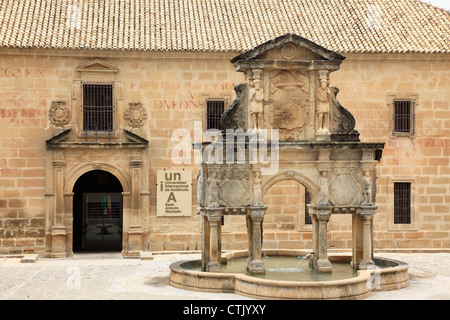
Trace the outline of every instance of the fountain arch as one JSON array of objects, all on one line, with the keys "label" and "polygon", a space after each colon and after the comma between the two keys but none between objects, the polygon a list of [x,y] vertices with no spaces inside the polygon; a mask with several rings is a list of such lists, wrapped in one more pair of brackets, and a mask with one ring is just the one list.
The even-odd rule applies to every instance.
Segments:
[{"label": "fountain arch", "polygon": [[[267,208],[263,221],[263,251],[270,248],[292,248],[303,249],[312,248],[311,240],[312,224],[308,206],[311,202],[311,198],[310,193],[306,187],[298,181],[293,179],[284,179],[271,184],[267,191],[263,192],[262,202]],[[278,234],[282,234],[288,232],[293,234],[282,241],[282,243],[278,243]],[[304,238],[311,241],[299,241]]]},{"label": "fountain arch", "polygon": [[317,202],[318,196],[318,189],[316,184],[312,180],[305,176],[300,172],[292,170],[286,170],[279,172],[275,175],[265,179],[261,186],[262,198],[270,188],[277,183],[283,181],[288,181],[290,180],[295,181],[304,186],[308,191],[311,197],[311,201],[314,203]]}]

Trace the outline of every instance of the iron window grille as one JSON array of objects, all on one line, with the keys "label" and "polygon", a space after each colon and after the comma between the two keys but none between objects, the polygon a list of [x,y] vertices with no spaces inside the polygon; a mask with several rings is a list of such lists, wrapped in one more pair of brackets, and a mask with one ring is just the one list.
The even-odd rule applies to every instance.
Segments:
[{"label": "iron window grille", "polygon": [[114,129],[114,112],[113,83],[92,82],[87,83],[82,83],[82,107],[83,129],[87,137],[88,132],[101,133],[106,133],[110,134]]},{"label": "iron window grille", "polygon": [[223,114],[225,107],[226,100],[224,99],[207,99],[206,104],[207,102],[207,129],[220,129],[220,119],[222,114]]},{"label": "iron window grille", "polygon": [[411,182],[395,182],[394,185],[394,224],[411,224]]},{"label": "iron window grille", "polygon": [[415,135],[415,100],[411,99],[394,99],[393,104],[394,111],[393,114],[393,120],[394,124],[393,128],[394,134],[399,135]]}]

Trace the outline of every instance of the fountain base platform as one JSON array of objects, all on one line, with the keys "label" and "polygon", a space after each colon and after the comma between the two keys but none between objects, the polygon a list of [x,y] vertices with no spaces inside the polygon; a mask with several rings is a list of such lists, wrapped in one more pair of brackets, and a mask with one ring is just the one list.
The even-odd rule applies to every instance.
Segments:
[{"label": "fountain base platform", "polygon": [[[249,251],[236,251],[224,253],[222,263],[224,267],[222,272],[201,272],[201,260],[182,261],[174,263],[170,266],[169,284],[175,287],[188,290],[221,293],[234,293],[258,299],[309,299],[313,300],[336,299],[354,300],[367,298],[372,291],[383,291],[400,289],[409,285],[408,265],[400,261],[384,258],[374,258],[375,266],[366,270],[353,270],[350,265],[352,256],[348,254],[329,254],[328,258],[335,270],[326,278],[315,277],[316,272],[303,268],[298,268],[299,276],[294,275],[294,280],[284,280],[274,274],[295,272],[296,264],[303,262],[299,258],[308,256],[311,252],[300,250],[264,250],[264,263],[272,259],[276,265],[278,257],[285,257],[294,261],[293,267],[280,266],[275,268],[266,263],[266,274],[249,274],[244,268],[240,273],[238,264],[239,260],[244,260]],[[237,267],[226,267],[236,263]]]}]

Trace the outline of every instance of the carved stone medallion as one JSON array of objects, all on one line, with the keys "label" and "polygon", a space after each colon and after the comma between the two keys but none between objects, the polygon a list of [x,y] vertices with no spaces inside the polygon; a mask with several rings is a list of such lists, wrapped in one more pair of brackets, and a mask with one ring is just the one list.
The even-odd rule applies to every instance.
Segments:
[{"label": "carved stone medallion", "polygon": [[334,168],[333,173],[335,174],[335,178],[333,180],[330,185],[330,193],[336,205],[347,205],[356,204],[358,200],[358,196],[360,191],[357,175],[358,169],[352,168]]},{"label": "carved stone medallion", "polygon": [[220,194],[220,198],[223,205],[231,207],[240,207],[249,205],[251,201],[251,195],[252,193],[249,185],[250,175],[248,170],[239,168],[227,168],[222,170],[222,180]]},{"label": "carved stone medallion", "polygon": [[309,118],[309,114],[308,77],[299,72],[292,72],[284,70],[273,75],[271,83],[271,98],[272,104],[271,108],[272,122],[272,128],[276,128],[280,130],[280,140],[294,140],[304,130]]},{"label": "carved stone medallion", "polygon": [[69,109],[67,108],[66,103],[65,101],[53,101],[51,107],[49,111],[49,120],[57,127],[61,127],[70,123],[71,117],[71,113]]},{"label": "carved stone medallion", "polygon": [[147,118],[147,114],[141,102],[133,102],[128,104],[130,105],[129,106],[125,113],[125,119],[128,120],[129,125],[133,128],[138,128],[144,125],[145,121]]},{"label": "carved stone medallion", "polygon": [[292,43],[286,43],[281,49],[281,57],[287,60],[293,60],[296,56],[298,51],[296,45]]}]

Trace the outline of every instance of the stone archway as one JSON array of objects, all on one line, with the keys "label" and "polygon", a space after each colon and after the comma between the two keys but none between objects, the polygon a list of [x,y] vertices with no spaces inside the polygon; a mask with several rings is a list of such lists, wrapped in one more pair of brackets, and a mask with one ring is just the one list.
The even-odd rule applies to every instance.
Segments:
[{"label": "stone archway", "polygon": [[103,170],[93,170],[85,173],[79,177],[73,188],[73,245],[72,247],[74,252],[90,252],[121,251],[123,246],[122,242],[123,218],[123,188],[120,182],[115,176],[108,172]]},{"label": "stone archway", "polygon": [[264,179],[261,186],[262,192],[262,198],[270,188],[275,184],[281,181],[292,180],[297,182],[305,187],[308,191],[311,196],[311,199],[313,203],[317,202],[318,198],[318,189],[316,184],[314,183],[301,172],[294,170],[286,170],[279,172],[273,176],[268,177]]},{"label": "stone archway", "polygon": [[[271,184],[267,191],[263,192],[262,201],[267,208],[264,216],[263,225],[263,249],[288,249],[292,248],[299,249],[307,249],[312,248],[312,234],[311,236],[312,226],[308,205],[311,201],[310,193],[306,187],[298,181],[293,179],[284,179]],[[288,235],[286,238],[286,233],[294,233],[292,237]],[[310,241],[301,242],[302,239],[309,239]]]},{"label": "stone archway", "polygon": [[73,192],[73,188],[80,177],[86,173],[95,170],[101,170],[109,173],[118,179],[123,189],[123,192],[127,194],[131,192],[131,179],[128,173],[120,166],[105,162],[87,162],[78,164],[69,170],[66,176],[66,180],[64,184],[64,193],[67,194]]},{"label": "stone archway", "polygon": [[82,175],[94,170],[101,170],[107,172],[117,178],[122,187],[123,229],[122,256],[137,256],[145,248],[148,232],[145,227],[144,208],[148,207],[149,198],[148,185],[144,172],[147,168],[147,153],[142,151],[146,149],[148,141],[125,130],[120,140],[87,141],[71,133],[71,129],[67,129],[47,140],[47,161],[45,210],[46,220],[46,257],[67,257],[73,255],[73,189],[77,181]]}]

